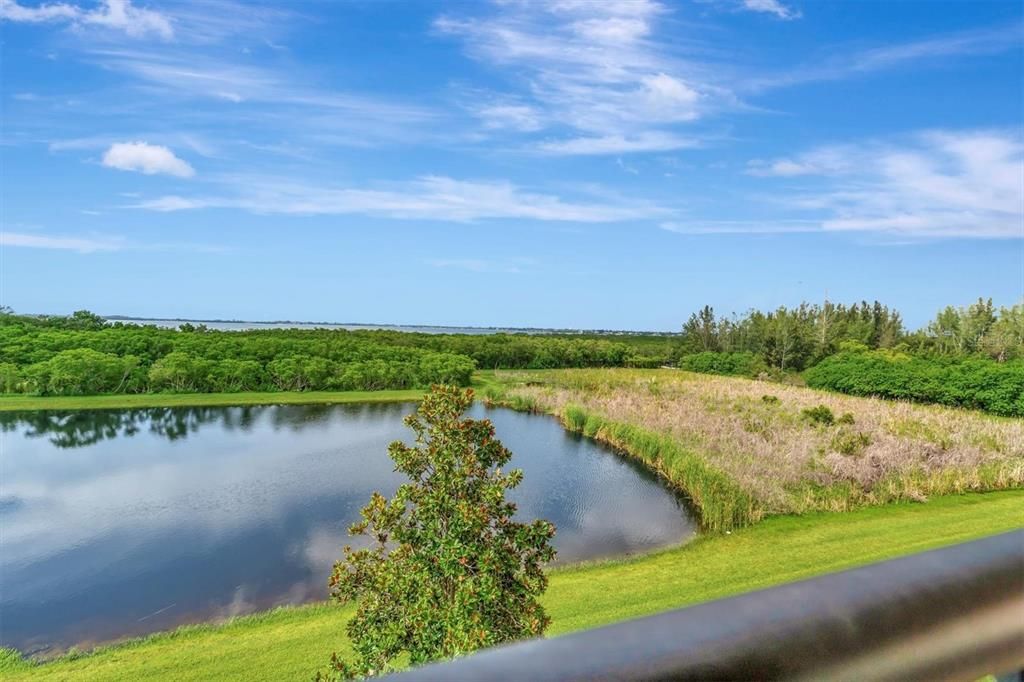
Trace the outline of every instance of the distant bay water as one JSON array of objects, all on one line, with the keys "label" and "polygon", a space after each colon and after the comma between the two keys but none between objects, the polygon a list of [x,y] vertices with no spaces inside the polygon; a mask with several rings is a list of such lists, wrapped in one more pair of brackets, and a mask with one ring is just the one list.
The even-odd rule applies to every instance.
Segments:
[{"label": "distant bay water", "polygon": [[473,335],[510,334],[600,334],[612,336],[618,335],[647,334],[667,335],[672,332],[568,329],[500,327],[479,327],[408,325],[282,321],[203,320],[193,319],[159,318],[139,318],[120,316],[105,317],[110,322],[140,325],[154,325],[158,327],[174,329],[184,324],[203,325],[210,329],[225,331],[243,331],[269,329],[333,329],[356,330],[382,330],[436,334],[469,334]]}]

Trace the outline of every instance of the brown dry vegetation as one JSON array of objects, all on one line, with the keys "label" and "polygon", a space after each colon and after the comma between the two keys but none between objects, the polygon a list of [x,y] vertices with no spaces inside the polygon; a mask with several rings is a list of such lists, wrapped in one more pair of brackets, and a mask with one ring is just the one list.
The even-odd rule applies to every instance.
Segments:
[{"label": "brown dry vegetation", "polygon": [[[503,388],[494,397],[520,407],[531,407],[561,416],[569,427],[623,447],[643,459],[694,499],[708,522],[716,503],[715,496],[735,495],[737,489],[750,497],[739,512],[728,512],[735,521],[711,522],[710,526],[727,527],[754,521],[767,514],[846,509],[898,500],[923,500],[932,495],[1024,487],[1024,421],[996,418],[972,411],[854,397],[773,383],[689,373],[676,370],[624,370],[614,369],[495,373]],[[649,448],[632,447],[639,438],[668,437],[684,455],[668,460],[652,440]],[[814,423],[802,411],[822,405],[827,406],[838,420],[832,424]],[[704,469],[683,475],[677,461],[688,458]],[[707,473],[724,476],[728,483],[704,484]]]}]

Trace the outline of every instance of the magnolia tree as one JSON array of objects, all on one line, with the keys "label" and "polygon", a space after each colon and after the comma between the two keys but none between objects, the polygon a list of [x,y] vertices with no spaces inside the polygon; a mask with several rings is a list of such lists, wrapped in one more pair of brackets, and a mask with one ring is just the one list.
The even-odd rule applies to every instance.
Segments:
[{"label": "magnolia tree", "polygon": [[522,470],[502,471],[512,455],[496,438],[492,422],[461,417],[472,402],[473,391],[436,385],[424,398],[416,413],[404,421],[417,434],[414,447],[396,441],[389,446],[389,455],[410,481],[400,486],[391,501],[376,492],[349,533],[370,537],[371,547],[357,550],[345,546],[343,560],[336,563],[329,583],[334,601],[359,603],[347,630],[355,655],[350,661],[333,655],[329,672],[318,674],[318,679],[372,676],[389,672],[395,658],[407,652],[411,665],[457,656],[485,647],[542,634],[550,620],[537,600],[548,584],[542,567],[556,554],[550,543],[556,528],[544,519],[527,524],[512,521],[516,506],[505,499],[505,493],[522,482]]}]

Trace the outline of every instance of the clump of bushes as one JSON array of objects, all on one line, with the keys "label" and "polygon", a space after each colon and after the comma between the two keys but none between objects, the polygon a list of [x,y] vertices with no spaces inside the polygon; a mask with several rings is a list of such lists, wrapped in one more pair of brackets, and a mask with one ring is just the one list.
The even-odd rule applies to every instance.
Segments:
[{"label": "clump of bushes", "polygon": [[711,374],[756,377],[767,369],[760,357],[750,352],[715,352],[708,351],[684,356],[679,360],[679,367],[688,371]]},{"label": "clump of bushes", "polygon": [[871,438],[867,433],[846,429],[840,429],[833,438],[831,444],[832,449],[841,454],[848,456],[853,456],[858,454],[866,447],[871,444]]},{"label": "clump of bushes", "polygon": [[776,405],[780,403],[780,399],[776,396],[767,394],[761,397],[762,402],[769,405]]},{"label": "clump of bushes", "polygon": [[834,424],[836,420],[834,415],[830,408],[824,405],[817,405],[817,406],[805,409],[801,411],[801,416],[805,419],[813,424],[826,426]]},{"label": "clump of bushes", "polygon": [[584,429],[587,419],[587,413],[580,407],[576,405],[568,405],[563,409],[562,420],[567,430],[578,433],[582,433]]},{"label": "clump of bushes", "polygon": [[848,425],[852,425],[856,422],[853,414],[849,412],[845,412],[838,418],[837,423],[842,424]]},{"label": "clump of bushes", "polygon": [[898,399],[977,409],[1004,416],[1024,416],[1024,359],[1001,362],[979,357],[963,358],[927,358],[883,351],[845,351],[825,359],[803,374],[808,386],[856,395]]}]

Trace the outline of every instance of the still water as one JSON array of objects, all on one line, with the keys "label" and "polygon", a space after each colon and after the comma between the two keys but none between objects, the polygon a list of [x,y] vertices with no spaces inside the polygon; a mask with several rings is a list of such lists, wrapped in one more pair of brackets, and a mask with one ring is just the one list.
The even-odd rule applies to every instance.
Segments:
[{"label": "still water", "polygon": [[[270,607],[326,599],[326,579],[347,540],[346,530],[375,489],[390,495],[401,481],[385,451],[390,440],[412,438],[401,419],[416,407],[410,404],[319,405],[12,413],[0,413],[0,645],[43,654],[168,628],[184,623],[224,618]],[[597,443],[566,433],[555,419],[477,405],[471,415],[493,420],[499,438],[515,453],[511,465],[524,469],[525,482],[512,493],[522,519],[545,518],[556,524],[557,562],[569,562],[646,551],[691,537],[696,529],[682,501],[641,468]]]}]

